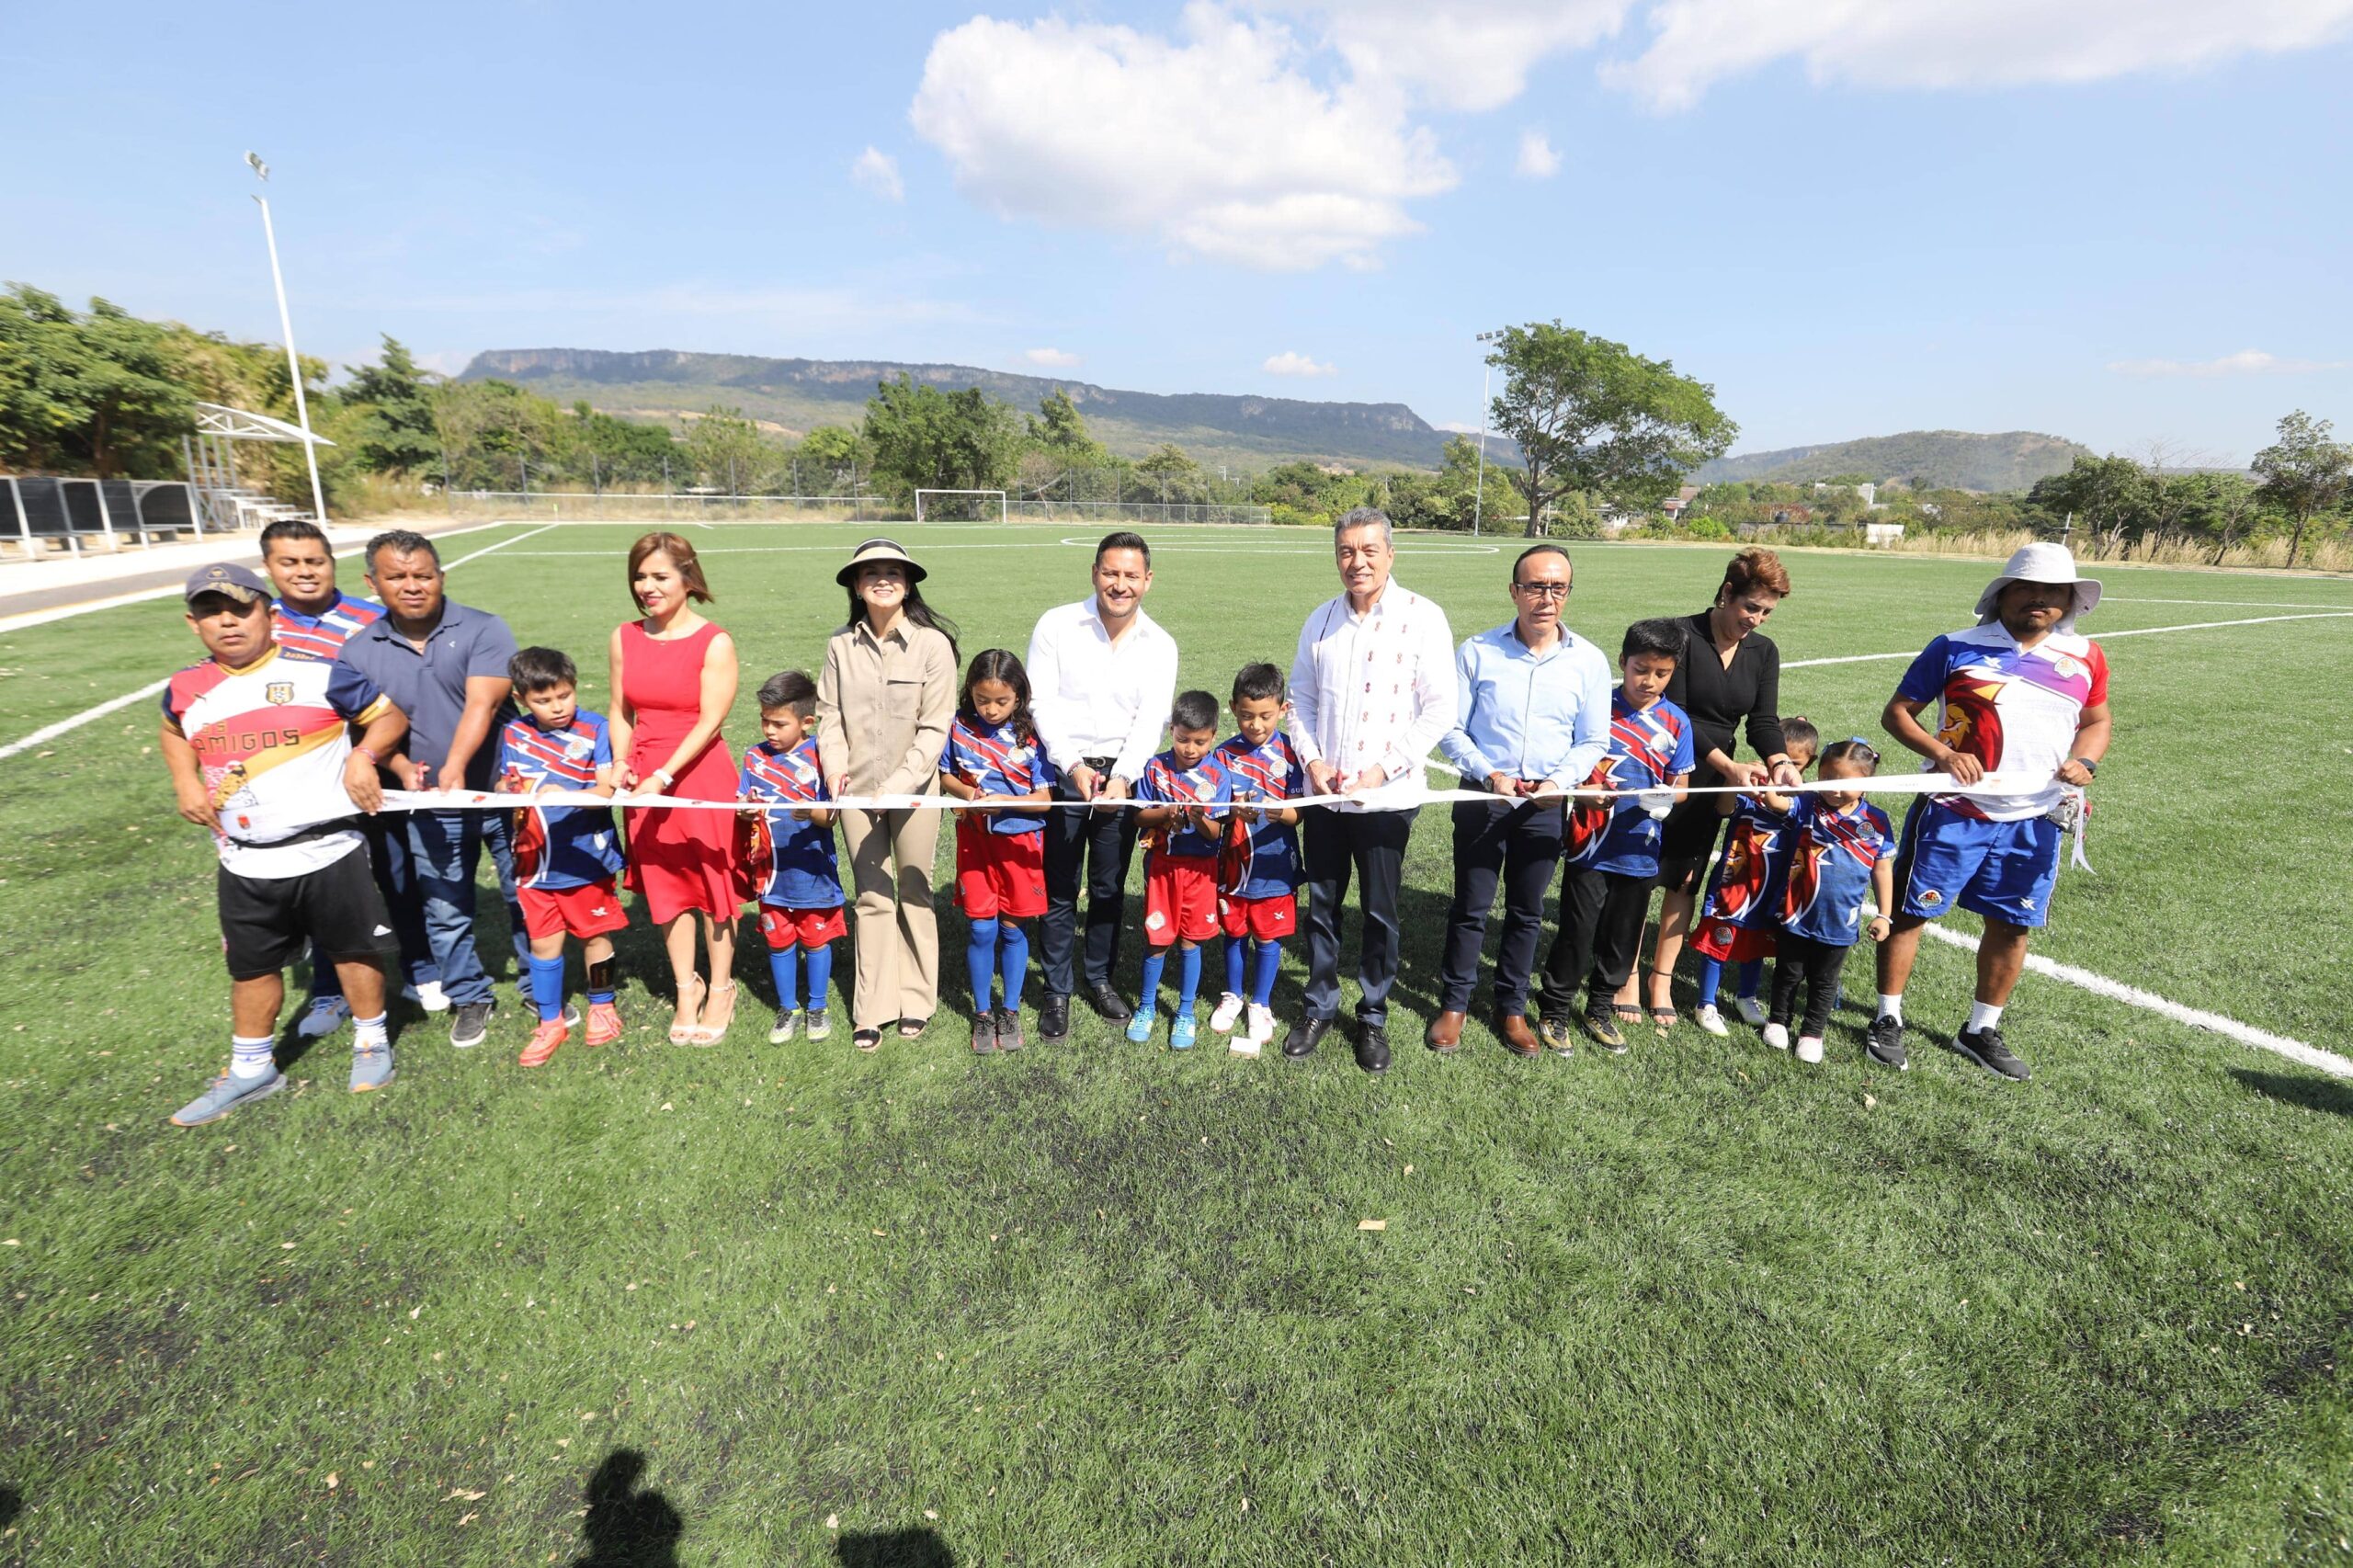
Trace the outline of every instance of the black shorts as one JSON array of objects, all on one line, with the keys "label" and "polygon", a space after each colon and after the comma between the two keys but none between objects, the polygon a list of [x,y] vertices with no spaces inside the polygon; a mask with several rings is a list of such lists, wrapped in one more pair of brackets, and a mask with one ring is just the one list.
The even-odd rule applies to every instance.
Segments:
[{"label": "black shorts", "polygon": [[1713,851],[1722,823],[1718,796],[1695,794],[1675,807],[1661,827],[1659,888],[1670,892],[1696,892],[1704,881],[1709,858]]},{"label": "black shorts", "polygon": [[372,875],[369,856],[363,845],[326,866],[300,876],[277,879],[247,878],[221,868],[217,877],[219,916],[231,978],[242,982],[280,972],[315,941],[319,956],[331,960],[376,960],[390,937],[391,924]]}]

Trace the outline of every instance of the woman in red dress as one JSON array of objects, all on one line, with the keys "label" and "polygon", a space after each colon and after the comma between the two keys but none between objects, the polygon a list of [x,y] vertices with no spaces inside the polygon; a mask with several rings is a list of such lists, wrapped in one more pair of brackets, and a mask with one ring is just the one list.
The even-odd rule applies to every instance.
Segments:
[{"label": "woman in red dress", "polygon": [[[609,642],[612,746],[624,764],[623,787],[689,799],[733,801],[738,775],[720,728],[736,692],[740,669],[733,639],[692,607],[713,599],[691,544],[675,533],[656,531],[642,537],[629,551],[630,588],[645,619],[618,627]],[[733,864],[734,822],[730,812],[700,810],[626,809],[627,885],[641,897],[654,924],[662,928],[676,987],[676,1010],[668,1039],[678,1044],[715,1045],[729,1028],[736,996],[732,967],[739,902]],[[697,971],[696,931],[699,926],[709,953],[710,980],[706,983]]]}]

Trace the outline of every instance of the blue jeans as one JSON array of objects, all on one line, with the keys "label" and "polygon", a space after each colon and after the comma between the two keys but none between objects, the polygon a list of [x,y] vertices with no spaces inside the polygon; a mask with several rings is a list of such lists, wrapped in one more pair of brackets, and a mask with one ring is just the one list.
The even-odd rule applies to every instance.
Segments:
[{"label": "blue jeans", "polygon": [[528,985],[529,942],[518,895],[514,865],[512,817],[505,812],[487,812],[483,831],[483,842],[492,857],[503,901],[509,915],[511,942],[517,958],[518,983]]},{"label": "blue jeans", "polygon": [[473,812],[417,812],[409,814],[407,838],[411,886],[404,890],[412,907],[419,911],[427,944],[444,992],[454,1006],[492,1001],[492,986],[475,947],[473,926],[476,905],[474,880],[487,813]]}]

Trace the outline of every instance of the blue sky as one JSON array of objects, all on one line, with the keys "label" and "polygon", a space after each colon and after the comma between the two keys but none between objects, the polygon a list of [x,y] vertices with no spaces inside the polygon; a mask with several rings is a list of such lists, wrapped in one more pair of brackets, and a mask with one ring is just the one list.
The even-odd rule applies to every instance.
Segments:
[{"label": "blue sky", "polygon": [[1925,427],[2044,430],[2123,451],[2163,438],[2186,456],[2241,463],[2293,406],[2353,426],[2353,212],[2338,158],[2353,141],[2352,0],[1370,0],[1208,6],[556,6],[488,0],[467,7],[114,7],[102,33],[63,6],[13,18],[0,140],[12,153],[0,276],[257,339],[278,335],[244,150],[265,154],[301,347],[342,361],[369,358],[382,331],[451,370],[479,348],[559,346],[943,360],[1060,374],[1116,387],[1403,402],[1441,425],[1478,419],[1481,328],[1550,317],[1626,342],[1713,384],[1750,449]]}]

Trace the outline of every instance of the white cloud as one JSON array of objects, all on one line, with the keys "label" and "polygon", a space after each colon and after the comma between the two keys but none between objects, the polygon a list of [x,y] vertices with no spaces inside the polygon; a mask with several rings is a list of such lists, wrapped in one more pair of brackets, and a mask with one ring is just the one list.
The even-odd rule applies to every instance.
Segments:
[{"label": "white cloud", "polygon": [[1557,173],[1562,164],[1561,155],[1552,145],[1546,133],[1540,129],[1530,128],[1522,131],[1514,172],[1525,178],[1546,179]]},{"label": "white cloud", "polygon": [[1082,362],[1078,354],[1053,347],[1031,347],[1024,352],[1024,358],[1032,363],[1053,368],[1074,368]]},{"label": "white cloud", "polygon": [[852,163],[849,172],[855,183],[892,202],[904,201],[904,185],[895,160],[870,144]]},{"label": "white cloud", "polygon": [[1714,83],[1790,57],[1802,62],[1812,81],[1885,87],[1944,88],[2088,82],[2151,70],[2187,70],[2243,54],[2310,49],[2353,32],[2353,0],[2240,0],[2225,6],[2208,0],[1657,0],[1645,13],[1654,39],[1637,58],[1605,64],[1602,76],[1665,110],[1688,108]]},{"label": "white cloud", "polygon": [[1529,70],[1552,54],[1588,48],[1618,33],[1632,0],[1452,0],[1436,5],[1420,0],[1265,0],[1260,8],[1301,16],[1319,26],[1324,40],[1346,59],[1358,80],[1391,84],[1442,109],[1467,112],[1489,111],[1517,98],[1525,89]]},{"label": "white cloud", "polygon": [[1411,124],[1399,94],[1347,77],[1327,85],[1310,74],[1311,57],[1283,24],[1198,2],[1187,7],[1176,38],[1053,17],[1026,24],[978,17],[936,38],[909,117],[917,132],[943,151],[963,188],[1004,216],[1157,237],[1177,253],[1271,270],[1305,270],[1336,261],[1360,267],[1378,265],[1381,244],[1420,230],[1403,204],[1451,188],[1458,177],[1427,129]]},{"label": "white cloud", "polygon": [[1318,362],[1311,357],[1291,350],[1268,357],[1262,364],[1262,369],[1275,375],[1288,377],[1319,377],[1337,374],[1337,366]]},{"label": "white cloud", "polygon": [[2201,362],[2155,358],[2111,362],[2108,367],[2110,371],[2133,377],[2211,377],[2247,374],[2297,374],[2353,369],[2353,361],[2338,360],[2328,361],[2281,358],[2262,350],[2248,348]]}]

